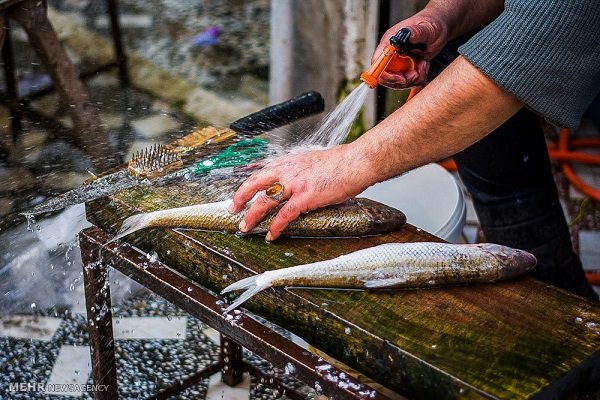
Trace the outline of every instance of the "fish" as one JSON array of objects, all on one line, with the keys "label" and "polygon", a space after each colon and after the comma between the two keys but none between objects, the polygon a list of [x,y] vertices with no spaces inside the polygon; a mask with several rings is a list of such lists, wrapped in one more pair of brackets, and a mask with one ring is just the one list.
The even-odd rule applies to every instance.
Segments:
[{"label": "fish", "polygon": [[465,244],[456,244],[432,242],[416,242],[412,243],[387,243],[349,253],[333,259],[269,271],[240,280],[223,289],[221,294],[239,290],[245,290],[224,312],[231,311],[261,291],[271,287],[283,287],[287,286],[353,289],[377,289],[418,288],[477,283],[490,283],[513,278],[528,272],[537,264],[536,257],[529,252],[493,243]]},{"label": "fish", "polygon": [[[325,207],[302,214],[295,220],[291,222],[282,234],[288,236],[329,237],[374,235],[397,230],[406,223],[406,217],[401,211],[369,199],[363,198],[353,198],[343,203]],[[232,214],[227,210],[232,200],[223,201],[138,214],[131,216],[123,221],[122,225],[116,235],[111,241],[115,241],[141,229],[158,227],[195,229],[237,233],[244,213]],[[248,234],[266,234],[273,219],[283,203],[276,208],[252,230]]]}]

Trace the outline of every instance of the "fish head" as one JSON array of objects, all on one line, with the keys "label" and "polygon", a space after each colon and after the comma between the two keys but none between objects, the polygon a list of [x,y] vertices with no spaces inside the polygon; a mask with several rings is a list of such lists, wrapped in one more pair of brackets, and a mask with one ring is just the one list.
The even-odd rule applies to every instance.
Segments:
[{"label": "fish head", "polygon": [[526,273],[535,267],[537,263],[536,257],[532,254],[526,251],[497,244],[491,243],[485,243],[478,246],[497,260],[502,267],[500,270],[501,279],[508,279]]}]

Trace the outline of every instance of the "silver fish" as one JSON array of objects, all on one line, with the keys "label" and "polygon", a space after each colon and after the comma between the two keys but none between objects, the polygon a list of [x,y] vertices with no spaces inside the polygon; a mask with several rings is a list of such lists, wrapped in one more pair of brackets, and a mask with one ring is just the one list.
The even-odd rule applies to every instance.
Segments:
[{"label": "silver fish", "polygon": [[[400,211],[369,199],[361,198],[354,198],[340,204],[325,207],[305,213],[292,222],[284,231],[283,235],[294,236],[330,237],[339,236],[360,236],[384,233],[399,229],[406,221],[405,215]],[[243,217],[243,213],[232,215],[227,209],[232,200],[226,200],[220,202],[210,203],[170,209],[134,215],[124,220],[121,227],[113,241],[143,228],[162,227],[182,228],[221,231],[236,233]],[[266,233],[278,209],[277,208],[249,233],[260,234]]]},{"label": "silver fish", "polygon": [[430,242],[418,242],[414,243],[388,243],[350,253],[333,259],[270,271],[243,279],[228,286],[221,293],[246,289],[224,312],[234,309],[257,293],[270,287],[292,286],[300,287],[347,288],[371,289],[390,288],[417,288],[485,282],[493,282],[512,278],[525,273],[532,269],[537,263],[536,257],[525,251],[491,243],[464,245]]}]

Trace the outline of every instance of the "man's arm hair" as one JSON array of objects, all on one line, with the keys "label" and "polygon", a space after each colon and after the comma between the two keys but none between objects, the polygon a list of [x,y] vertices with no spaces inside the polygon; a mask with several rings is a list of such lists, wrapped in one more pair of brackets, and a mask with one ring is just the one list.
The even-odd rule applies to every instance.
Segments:
[{"label": "man's arm hair", "polygon": [[421,12],[441,19],[445,22],[448,29],[448,40],[458,37],[488,23],[497,17],[502,11],[504,7],[504,0],[431,0]]},{"label": "man's arm hair", "polygon": [[513,115],[522,107],[522,103],[514,96],[499,86],[462,57],[458,57],[452,64],[410,101],[364,134],[355,141],[348,145],[355,158],[361,158],[360,180],[367,186],[393,177],[430,162],[435,162],[455,154],[486,136]]}]

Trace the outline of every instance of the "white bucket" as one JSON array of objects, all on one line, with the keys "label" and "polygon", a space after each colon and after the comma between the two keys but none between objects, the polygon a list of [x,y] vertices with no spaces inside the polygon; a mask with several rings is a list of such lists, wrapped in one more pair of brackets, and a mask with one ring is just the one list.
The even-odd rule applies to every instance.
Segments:
[{"label": "white bucket", "polygon": [[420,228],[450,242],[455,243],[459,242],[466,217],[466,208],[462,191],[454,177],[438,164],[429,164],[413,170],[399,177],[372,186],[358,196],[372,199],[400,210],[406,214],[408,223]]}]

